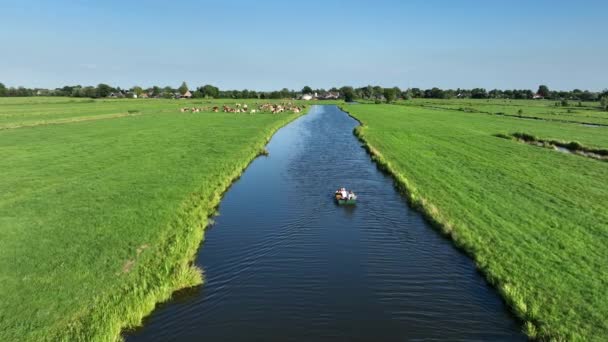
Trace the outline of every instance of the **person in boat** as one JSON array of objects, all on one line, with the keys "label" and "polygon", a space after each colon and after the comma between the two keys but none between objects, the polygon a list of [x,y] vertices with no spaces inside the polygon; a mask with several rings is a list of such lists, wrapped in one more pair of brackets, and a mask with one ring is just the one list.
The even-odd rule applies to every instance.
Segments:
[{"label": "person in boat", "polygon": [[353,191],[351,190],[348,194],[348,198],[347,196],[348,200],[350,200],[355,199],[355,195]]},{"label": "person in boat", "polygon": [[348,199],[348,194],[345,188],[341,188],[341,198],[344,199]]}]

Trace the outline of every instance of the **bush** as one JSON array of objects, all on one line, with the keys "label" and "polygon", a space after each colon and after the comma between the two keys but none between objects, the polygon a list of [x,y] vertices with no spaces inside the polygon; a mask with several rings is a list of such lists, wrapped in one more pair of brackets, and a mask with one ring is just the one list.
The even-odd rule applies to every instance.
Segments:
[{"label": "bush", "polygon": [[608,111],[608,96],[604,96],[603,98],[602,96],[600,103],[603,110]]},{"label": "bush", "polygon": [[561,99],[561,106],[564,107],[569,106],[569,103],[567,99],[563,99],[562,101]]},{"label": "bush", "polygon": [[536,136],[526,133],[514,133],[513,135],[515,138],[529,142],[533,142],[538,140]]}]

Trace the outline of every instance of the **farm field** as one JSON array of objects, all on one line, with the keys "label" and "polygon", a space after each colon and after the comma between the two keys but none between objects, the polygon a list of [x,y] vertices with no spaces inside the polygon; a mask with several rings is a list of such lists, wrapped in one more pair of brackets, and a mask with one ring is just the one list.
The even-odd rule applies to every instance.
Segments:
[{"label": "farm field", "polygon": [[[202,283],[202,273],[190,264],[202,238],[208,215],[213,214],[223,192],[261,150],[274,131],[299,115],[295,114],[268,114],[180,113],[178,107],[237,101],[178,100],[96,100],[57,98],[0,99],[0,148],[2,175],[0,181],[0,341],[84,340],[114,340],[124,326],[138,325],[143,316],[152,310],[156,302],[167,299],[174,290]],[[115,113],[128,115],[107,117]]]},{"label": "farm field", "polygon": [[568,122],[586,124],[591,124],[608,125],[608,112],[600,110],[598,102],[582,102],[570,101],[568,106],[555,106],[558,101],[544,100],[518,100],[496,99],[483,100],[469,99],[449,99],[445,100],[437,99],[414,99],[406,101],[399,101],[398,104],[409,106],[415,106],[490,114],[513,116],[524,118],[550,120],[560,122]]},{"label": "farm field", "polygon": [[303,101],[292,101],[252,99],[227,100],[213,99],[192,99],[188,100],[158,99],[101,99],[50,97],[34,97],[30,98],[0,98],[0,130],[5,129],[35,126],[39,125],[58,124],[80,121],[86,121],[115,118],[119,117],[144,115],[150,113],[156,114],[161,113],[175,113],[182,107],[195,107],[208,108],[212,106],[221,106],[225,104],[247,104],[252,107],[256,104],[290,102],[300,105],[310,103]]},{"label": "farm field", "polygon": [[[608,336],[608,300],[607,296],[608,278],[605,266],[608,261],[608,189],[605,185],[608,180],[608,166],[606,162],[499,138],[494,135],[522,132],[543,138],[579,142],[584,145],[608,149],[608,128],[541,120],[527,120],[518,118],[450,110],[462,106],[504,111],[522,107],[524,113],[540,113],[553,108],[541,105],[546,102],[519,101],[503,104],[465,100],[439,101],[417,100],[404,105],[380,105],[362,104],[343,107],[364,124],[356,132],[366,143],[378,161],[392,172],[414,206],[419,208],[464,250],[471,254],[484,274],[499,290],[515,312],[525,323],[526,332],[530,337],[542,339],[549,338],[568,340],[601,340]],[[608,121],[608,115],[584,108],[576,114],[592,116],[599,121]]]}]

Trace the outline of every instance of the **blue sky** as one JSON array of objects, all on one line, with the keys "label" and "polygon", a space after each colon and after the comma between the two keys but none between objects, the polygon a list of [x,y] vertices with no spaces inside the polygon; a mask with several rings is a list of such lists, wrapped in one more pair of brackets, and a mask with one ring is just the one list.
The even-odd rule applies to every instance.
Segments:
[{"label": "blue sky", "polygon": [[429,88],[435,86],[447,88],[536,88],[541,82],[553,89],[581,89],[600,90],[608,87],[608,1],[486,1],[478,0],[442,1],[438,0],[416,1],[199,1],[18,1],[0,0],[0,81],[8,86],[57,87],[69,84],[93,85],[103,83],[122,86],[178,85],[185,80],[192,88],[209,83],[224,88],[270,90],[285,87],[300,90],[305,84],[317,88],[346,85],[360,86],[374,84],[389,86]]}]

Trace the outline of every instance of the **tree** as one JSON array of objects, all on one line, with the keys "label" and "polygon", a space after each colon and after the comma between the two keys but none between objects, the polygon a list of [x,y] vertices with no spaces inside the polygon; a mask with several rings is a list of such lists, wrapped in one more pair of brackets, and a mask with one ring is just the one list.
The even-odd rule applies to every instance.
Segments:
[{"label": "tree", "polygon": [[550,96],[550,92],[549,88],[545,85],[540,85],[536,93],[544,98],[549,98]]},{"label": "tree", "polygon": [[184,81],[178,89],[179,93],[182,95],[186,94],[186,91],[187,93],[189,89],[185,81]]},{"label": "tree", "polygon": [[80,88],[79,89],[79,93],[80,97],[85,97],[94,98],[98,97],[98,95],[97,88],[90,86],[86,86],[88,87]]},{"label": "tree", "polygon": [[353,102],[354,100],[354,91],[353,87],[349,86],[342,86],[344,87],[340,88],[340,92],[344,98],[345,102]]},{"label": "tree", "polygon": [[0,84],[0,96],[6,96],[7,94],[7,90],[5,85],[1,83]]},{"label": "tree", "polygon": [[200,89],[198,89],[192,92],[192,98],[204,98],[204,95]]},{"label": "tree", "polygon": [[143,91],[142,87],[138,86],[134,86],[131,90],[133,93],[139,97],[142,93],[143,95]]},{"label": "tree", "polygon": [[290,98],[290,92],[287,88],[283,88],[280,92],[280,98],[287,99],[285,98]]},{"label": "tree", "polygon": [[372,96],[376,98],[379,98],[383,96],[383,88],[379,86],[374,86],[372,89]]},{"label": "tree", "polygon": [[475,99],[484,99],[488,97],[488,95],[485,89],[483,88],[475,88],[471,90],[471,97]]},{"label": "tree", "polygon": [[161,88],[158,86],[153,86],[152,89],[151,93],[153,97],[160,96],[162,92]]},{"label": "tree", "polygon": [[411,89],[408,89],[402,93],[402,96],[404,100],[411,100],[413,98],[412,91]]},{"label": "tree", "polygon": [[106,84],[99,84],[97,87],[97,92],[100,98],[101,97],[105,97],[109,96],[112,91],[112,87]]},{"label": "tree", "polygon": [[211,85],[208,84],[201,87],[199,89],[203,94],[204,97],[209,98],[218,98],[220,94],[219,93],[219,88],[215,87]]},{"label": "tree", "polygon": [[306,87],[303,87],[302,92],[301,90],[302,94],[312,94],[313,92],[312,88],[308,86],[304,86]]},{"label": "tree", "polygon": [[175,90],[171,87],[169,86],[165,86],[162,90],[162,97],[165,98],[169,99],[174,97]]},{"label": "tree", "polygon": [[424,97],[427,98],[432,98],[441,99],[445,98],[445,94],[444,90],[441,89],[436,87],[431,88],[433,89],[428,89],[424,91]]},{"label": "tree", "polygon": [[601,107],[604,109],[602,110],[608,111],[608,95],[606,95],[601,98]]},{"label": "tree", "polygon": [[370,85],[367,86],[362,88],[362,94],[363,98],[369,99],[372,98],[373,94],[373,87]]},{"label": "tree", "polygon": [[490,98],[501,98],[503,96],[503,92],[502,91],[497,89],[490,90],[488,94]]},{"label": "tree", "polygon": [[598,99],[598,94],[590,92],[591,91],[586,90],[582,92],[579,97],[579,100],[586,101],[597,101]]},{"label": "tree", "polygon": [[401,97],[401,93],[402,93],[401,89],[399,87],[395,86],[396,87],[393,87],[394,92],[395,90],[395,95],[396,99],[400,97]]},{"label": "tree", "polygon": [[409,91],[411,94],[413,98],[421,98],[423,97],[423,93],[421,89],[417,88],[411,88]]},{"label": "tree", "polygon": [[393,88],[385,88],[383,92],[383,94],[385,98],[387,103],[390,103],[394,101],[396,97],[396,90]]}]

